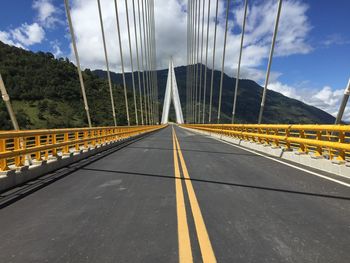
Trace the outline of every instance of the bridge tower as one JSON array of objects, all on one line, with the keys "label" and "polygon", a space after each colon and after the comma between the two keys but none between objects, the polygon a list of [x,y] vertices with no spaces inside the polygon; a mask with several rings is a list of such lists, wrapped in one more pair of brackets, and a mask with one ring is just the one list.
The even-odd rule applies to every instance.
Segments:
[{"label": "bridge tower", "polygon": [[177,83],[172,58],[169,62],[169,66],[168,75],[165,94],[161,123],[164,124],[168,123],[169,115],[170,104],[172,100],[174,105],[176,116],[176,122],[180,124],[184,123],[182,110],[179,95]]}]

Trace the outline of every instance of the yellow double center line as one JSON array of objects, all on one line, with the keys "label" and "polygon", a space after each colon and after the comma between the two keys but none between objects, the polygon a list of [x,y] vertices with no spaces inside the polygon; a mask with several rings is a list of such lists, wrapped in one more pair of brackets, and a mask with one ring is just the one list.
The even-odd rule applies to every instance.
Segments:
[{"label": "yellow double center line", "polygon": [[172,128],[173,147],[175,180],[176,196],[177,210],[178,232],[179,258],[179,263],[189,262],[193,262],[191,243],[189,233],[185,203],[180,171],[179,160],[180,160],[182,170],[188,195],[195,226],[198,240],[203,262],[206,263],[215,263],[216,259],[203,218],[193,187],[183,155],[174,128]]}]

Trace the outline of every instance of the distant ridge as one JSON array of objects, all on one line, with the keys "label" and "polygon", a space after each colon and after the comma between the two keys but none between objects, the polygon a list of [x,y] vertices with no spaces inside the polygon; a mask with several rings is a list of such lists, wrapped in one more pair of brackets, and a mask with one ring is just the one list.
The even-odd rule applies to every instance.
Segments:
[{"label": "distant ridge", "polygon": [[[306,104],[298,100],[290,98],[272,90],[268,90],[267,95],[266,104],[263,121],[265,123],[272,123],[289,124],[298,123],[303,124],[307,123],[314,124],[333,124],[335,120],[333,116],[320,109]],[[263,88],[254,81],[246,79],[242,79],[239,83],[239,91],[237,105],[237,122],[242,123],[256,123],[257,121]],[[231,117],[234,85],[236,79],[228,76],[224,73],[222,100],[222,122],[231,123]],[[186,66],[175,67],[175,72],[178,84],[179,92],[184,114],[186,117],[186,111],[185,107],[186,99]],[[212,115],[213,123],[216,123],[218,96],[218,89],[220,81],[220,71],[214,71],[213,111]],[[167,75],[167,69],[157,71],[159,90],[159,95],[161,99],[161,104],[164,97]],[[208,70],[206,100],[206,104],[208,107],[210,84],[211,70]],[[112,73],[111,76],[114,83],[121,84],[122,80],[121,74]],[[106,72],[101,70],[96,70],[92,72],[103,78],[106,78]],[[126,81],[128,86],[131,87],[131,74],[126,74]]]},{"label": "distant ridge", "polygon": [[[55,59],[50,52],[33,52],[4,44],[0,40],[0,70],[12,101],[21,129],[74,127],[82,127],[87,126],[76,67],[67,59]],[[287,97],[273,91],[267,91],[267,104],[264,116],[264,123],[312,123],[325,124],[334,123],[334,117],[327,113],[317,108]],[[106,73],[101,70],[92,71],[87,68],[83,73],[92,120],[94,126],[100,126],[113,125],[108,85],[105,79]],[[250,80],[241,80],[240,84],[237,109],[237,122],[244,123],[256,123],[259,109],[262,89],[258,84]],[[113,72],[111,77],[116,85],[113,87],[117,116],[118,125],[126,125],[126,117],[121,75]],[[222,122],[230,122],[233,96],[234,79],[224,75],[223,89]],[[184,115],[186,116],[185,100],[186,67],[182,66],[175,69]],[[159,88],[160,110],[164,96],[167,76],[167,69],[157,71]],[[11,124],[4,104],[1,99],[0,104],[0,130],[12,129]],[[220,72],[214,71],[213,122],[216,122],[216,113]],[[131,73],[126,73],[126,79],[129,90],[128,99],[130,110],[131,123],[135,123],[135,118],[131,88]],[[208,80],[207,95],[207,103],[209,100],[209,82]],[[208,78],[212,72],[208,70]]]}]

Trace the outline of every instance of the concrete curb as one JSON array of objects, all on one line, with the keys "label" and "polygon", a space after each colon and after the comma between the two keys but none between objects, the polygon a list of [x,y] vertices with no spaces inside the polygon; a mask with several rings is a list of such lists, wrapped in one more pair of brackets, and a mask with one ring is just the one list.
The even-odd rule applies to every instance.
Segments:
[{"label": "concrete curb", "polygon": [[268,155],[279,158],[296,163],[309,167],[333,174],[339,175],[350,179],[350,167],[349,163],[341,163],[321,158],[317,158],[311,155],[307,154],[301,154],[296,151],[287,151],[279,147],[273,147],[270,145],[259,144],[252,142],[229,137],[227,136],[189,128],[185,127],[181,127],[183,128],[199,134],[208,135],[215,138],[249,149]]},{"label": "concrete curb", "polygon": [[117,146],[126,146],[140,138],[152,134],[158,130],[150,132],[144,133],[125,139],[119,141],[111,142],[91,148],[85,150],[81,150],[77,152],[72,152],[68,155],[62,156],[58,156],[58,158],[52,158],[46,161],[42,161],[30,166],[24,166],[17,170],[12,170],[0,173],[0,193],[4,192],[15,187],[22,185],[28,182],[36,179],[44,175],[51,173],[68,166],[81,161],[88,158],[106,151],[116,148],[121,149]]}]

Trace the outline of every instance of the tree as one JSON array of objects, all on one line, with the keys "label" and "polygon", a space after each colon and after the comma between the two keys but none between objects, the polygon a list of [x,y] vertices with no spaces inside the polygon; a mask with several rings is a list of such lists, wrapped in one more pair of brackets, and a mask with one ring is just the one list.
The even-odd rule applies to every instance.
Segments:
[{"label": "tree", "polygon": [[46,100],[42,100],[44,101],[39,101],[38,106],[39,111],[43,113],[44,112],[48,109],[48,101]]}]

